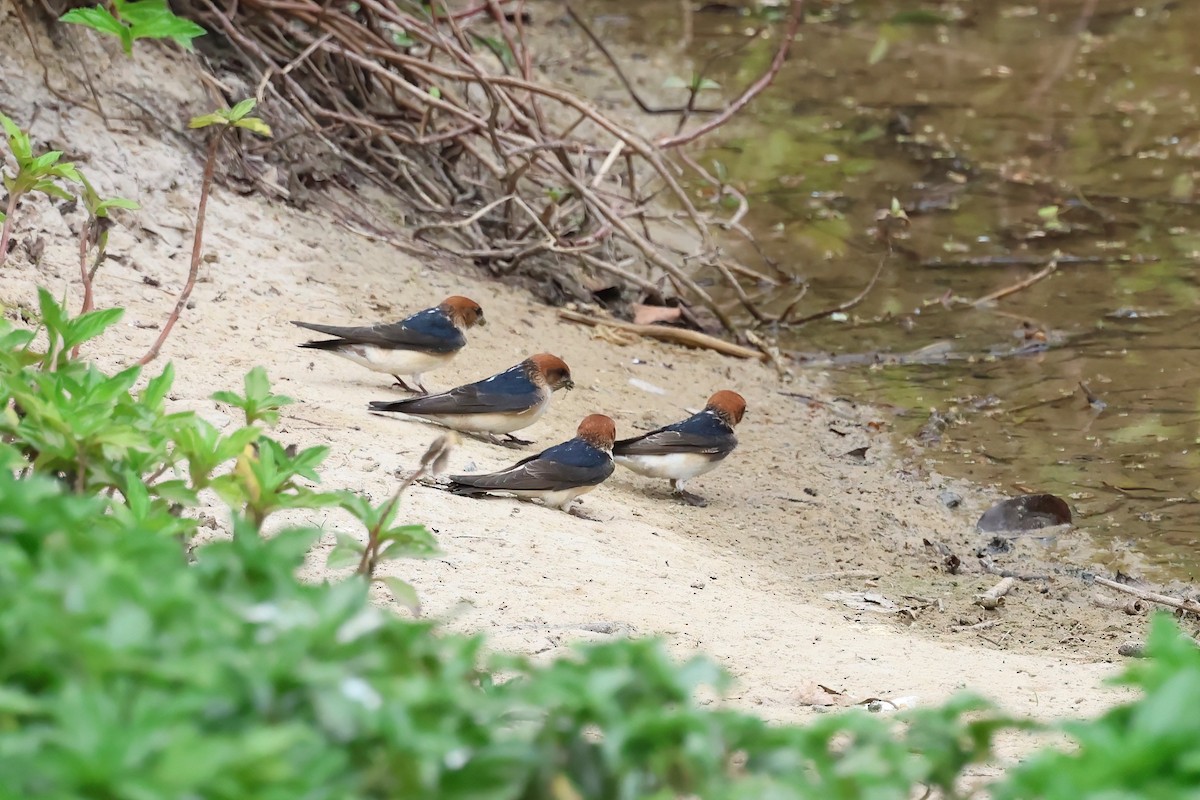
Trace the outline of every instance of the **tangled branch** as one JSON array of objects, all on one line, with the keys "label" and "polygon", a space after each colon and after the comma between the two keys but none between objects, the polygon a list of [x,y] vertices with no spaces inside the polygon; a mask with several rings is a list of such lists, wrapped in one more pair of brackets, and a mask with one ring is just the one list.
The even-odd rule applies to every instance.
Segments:
[{"label": "tangled branch", "polygon": [[[538,73],[527,37],[524,1],[488,0],[456,13],[439,1],[426,7],[413,0],[363,0],[349,5],[312,0],[187,0],[186,13],[225,35],[258,83],[260,100],[295,110],[294,134],[312,134],[384,189],[402,192],[421,218],[418,239],[501,274],[524,274],[584,299],[598,278],[656,302],[677,301],[706,307],[728,331],[737,331],[729,308],[739,303],[758,321],[764,317],[747,298],[741,282],[775,281],[722,255],[711,227],[741,229],[737,218],[719,219],[719,207],[698,209],[684,183],[712,179],[678,148],[727,121],[770,82],[781,67],[802,14],[802,0],[794,0],[772,67],[735,101],[698,128],[654,143],[574,94],[551,85]],[[688,230],[691,252],[666,242],[648,207],[651,198],[674,211],[668,219]]]}]

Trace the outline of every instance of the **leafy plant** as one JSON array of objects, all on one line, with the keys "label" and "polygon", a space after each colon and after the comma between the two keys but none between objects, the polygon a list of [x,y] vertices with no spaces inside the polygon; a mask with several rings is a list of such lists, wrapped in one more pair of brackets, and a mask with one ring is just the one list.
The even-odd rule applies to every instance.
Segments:
[{"label": "leafy plant", "polygon": [[0,176],[8,195],[7,205],[0,217],[0,266],[7,260],[11,233],[12,217],[19,199],[29,192],[39,192],[65,200],[71,200],[73,196],[59,185],[60,181],[80,183],[81,177],[72,163],[61,161],[62,151],[51,151],[35,156],[30,137],[5,115],[0,114],[0,125],[4,130],[9,149],[16,163],[16,171],[11,174],[0,163]]},{"label": "leafy plant", "polygon": [[387,588],[397,602],[419,615],[420,605],[415,589],[408,583],[396,577],[375,578],[375,572],[380,562],[402,558],[422,558],[434,554],[436,546],[429,531],[422,525],[394,525],[401,498],[407,489],[423,475],[443,471],[450,451],[456,440],[451,432],[436,439],[421,458],[418,469],[401,483],[396,492],[383,504],[375,506],[362,496],[352,493],[343,493],[340,506],[355,516],[367,528],[368,538],[365,544],[344,533],[337,534],[337,545],[327,558],[327,566],[336,569],[356,564],[356,574],[364,576],[368,582],[380,582]]},{"label": "leafy plant", "polygon": [[261,136],[271,137],[271,129],[261,118],[248,116],[257,103],[252,98],[241,101],[232,108],[222,109],[191,119],[188,126],[193,129],[215,128],[217,133],[210,135],[198,206],[191,258],[187,281],[157,338],[139,362],[144,366],[155,359],[179,318],[189,299],[197,280],[203,253],[203,234],[207,205],[215,172],[218,151],[225,135],[232,128],[244,129]]},{"label": "leafy plant", "polygon": [[1195,796],[1195,787],[1200,784],[1200,720],[1194,712],[1200,702],[1200,650],[1193,639],[1183,635],[1168,615],[1160,614],[1151,622],[1146,658],[1127,669],[1119,682],[1140,689],[1144,694],[1137,702],[1120,705],[1092,722],[1067,722],[1062,729],[1076,741],[1070,750],[1047,749],[1033,756],[1015,769],[992,790],[995,800],[1065,800],[1082,797],[1128,798],[1182,798]]},{"label": "leafy plant", "polygon": [[231,391],[219,391],[213,394],[213,399],[244,411],[246,425],[252,425],[260,421],[272,425],[278,423],[279,409],[294,402],[291,398],[271,393],[269,381],[266,371],[261,367],[254,367],[244,378],[244,396]]},{"label": "leafy plant", "polygon": [[114,36],[119,39],[126,54],[131,55],[134,42],[140,39],[160,39],[169,38],[189,51],[193,49],[192,40],[207,33],[204,28],[189,20],[179,17],[172,12],[165,0],[111,0],[115,15],[102,5],[89,8],[76,8],[65,13],[59,19],[64,22],[81,25],[103,34]]},{"label": "leafy plant", "polygon": [[45,289],[39,289],[39,310],[48,345],[43,353],[31,350],[33,334],[0,324],[0,436],[23,457],[22,471],[53,476],[83,496],[104,492],[139,519],[164,519],[163,527],[186,538],[197,524],[181,512],[198,504],[198,492],[212,488],[258,528],[269,515],[282,509],[328,507],[342,502],[342,493],[313,491],[305,482],[317,480],[315,468],[327,453],[324,447],[293,451],[268,438],[256,422],[277,420],[277,409],[290,400],[271,393],[261,368],[246,377],[247,398],[232,395],[246,412],[247,424],[224,435],[191,411],[167,413],[164,402],[175,375],[170,364],[140,391],[133,390],[142,372],[138,365],[110,375],[69,355],[79,344],[99,335],[123,315],[120,309],[96,310],[72,319]]},{"label": "leafy plant", "polygon": [[[171,366],[136,390],[139,366],[110,375],[69,356],[70,343],[98,334],[121,313],[112,309],[72,318],[43,290],[38,301],[50,347],[34,351],[34,335],[0,320],[0,637],[0,771],[6,797],[171,797],[505,798],[791,798],[906,800],[922,792],[962,798],[964,768],[987,758],[998,731],[1027,728],[969,695],[889,721],[860,710],[818,718],[806,726],[768,725],[753,716],[697,702],[699,687],[726,688],[730,678],[703,657],[677,664],[656,640],[617,641],[585,647],[542,667],[521,658],[487,655],[481,639],[449,633],[433,623],[390,616],[371,604],[366,580],[305,585],[295,575],[319,531],[289,526],[264,539],[261,523],[278,509],[341,507],[368,529],[368,544],[335,547],[368,578],[383,559],[429,553],[434,541],[422,526],[395,524],[399,500],[411,479],[380,506],[348,493],[313,490],[324,448],[286,448],[258,428],[285,403],[258,369],[247,376],[244,395],[221,393],[220,400],[241,409],[247,424],[224,435],[190,411],[167,412]],[[985,790],[994,798],[1192,797],[1200,769],[1200,650],[1165,617],[1155,621],[1147,661],[1133,666],[1124,680],[1145,694],[1094,721],[1064,726],[1079,744],[1069,751],[1042,751]],[[174,541],[196,524],[185,513],[205,487],[228,501],[231,535],[195,549],[191,567]],[[450,442],[441,439],[424,456],[418,473],[437,470]],[[405,602],[407,586],[387,584]]]}]

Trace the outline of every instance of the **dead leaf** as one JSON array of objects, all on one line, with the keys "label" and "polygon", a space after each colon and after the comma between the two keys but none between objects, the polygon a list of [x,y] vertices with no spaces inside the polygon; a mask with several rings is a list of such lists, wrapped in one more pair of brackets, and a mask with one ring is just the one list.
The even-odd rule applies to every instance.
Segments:
[{"label": "dead leaf", "polygon": [[846,591],[844,592],[832,592],[822,595],[826,599],[838,602],[854,610],[861,611],[870,611],[880,613],[896,613],[901,609],[897,604],[880,594],[872,592],[862,592]]},{"label": "dead leaf", "polygon": [[846,706],[853,705],[853,700],[843,693],[815,682],[809,682],[797,690],[794,697],[798,704],[804,706],[821,707]]},{"label": "dead leaf", "polygon": [[633,307],[633,322],[637,324],[674,323],[680,320],[683,310],[679,307],[655,306],[636,303]]}]

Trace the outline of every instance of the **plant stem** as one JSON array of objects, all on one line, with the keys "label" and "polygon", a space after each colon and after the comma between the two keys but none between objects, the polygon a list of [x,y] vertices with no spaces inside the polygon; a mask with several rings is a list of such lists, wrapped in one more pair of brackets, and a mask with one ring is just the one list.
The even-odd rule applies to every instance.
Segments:
[{"label": "plant stem", "polygon": [[[79,247],[79,256],[80,270],[84,296],[81,307],[80,316],[89,312],[94,306],[92,279],[93,272],[89,272],[88,263],[88,257],[89,244],[95,230],[95,219],[89,216],[81,231]],[[81,345],[76,345],[72,350],[70,355],[73,359],[78,358]]]},{"label": "plant stem", "polygon": [[[369,530],[369,538],[355,574],[365,575],[369,582],[372,578],[378,562],[379,537],[383,522]],[[427,463],[422,463],[418,469],[413,474],[403,481],[395,493],[389,500],[387,506],[380,515],[381,520],[386,520],[390,516],[392,508],[399,502],[404,492],[427,471]]]},{"label": "plant stem", "polygon": [[202,255],[202,244],[207,202],[215,172],[217,156],[226,128],[222,125],[210,139],[200,193],[190,267],[187,281],[172,312],[168,318],[159,336],[146,354],[137,362],[141,365],[146,365],[156,358],[184,308],[196,283]]},{"label": "plant stem", "polygon": [[2,229],[0,229],[0,267],[6,262],[8,254],[8,247],[18,194],[17,192],[11,192],[9,197]]},{"label": "plant stem", "polygon": [[94,302],[92,282],[92,274],[89,270],[88,257],[89,244],[96,229],[96,220],[90,216],[85,224],[81,233],[79,249],[80,269],[84,295],[80,312],[81,316],[94,308]]},{"label": "plant stem", "polygon": [[385,505],[380,508],[379,520],[368,532],[369,537],[355,574],[366,576],[368,582],[372,581],[380,556],[380,536],[383,528],[391,518],[397,505],[405,491],[422,476],[428,474],[435,474],[443,469],[450,450],[457,442],[457,437],[452,431],[434,440],[422,456],[417,470],[402,482],[394,494]]}]

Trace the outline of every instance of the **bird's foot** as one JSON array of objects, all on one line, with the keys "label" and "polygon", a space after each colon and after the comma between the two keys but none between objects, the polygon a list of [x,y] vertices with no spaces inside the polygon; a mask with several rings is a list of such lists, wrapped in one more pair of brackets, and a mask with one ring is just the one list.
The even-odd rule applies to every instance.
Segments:
[{"label": "bird's foot", "polygon": [[507,439],[503,439],[496,435],[488,433],[481,433],[479,434],[474,434],[475,438],[485,441],[491,444],[509,449],[515,449],[522,446]]},{"label": "bird's foot", "polygon": [[533,444],[533,440],[528,440],[519,438],[510,433],[505,434],[508,443],[519,446],[525,446]]},{"label": "bird's foot", "polygon": [[596,522],[601,522],[601,520],[595,517],[589,515],[580,507],[573,505],[565,510],[570,515],[584,520]]},{"label": "bird's foot", "polygon": [[674,490],[674,495],[688,505],[695,507],[706,507],[709,503],[704,497],[679,488]]}]

